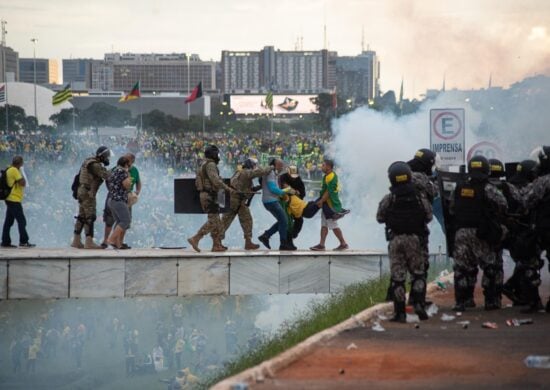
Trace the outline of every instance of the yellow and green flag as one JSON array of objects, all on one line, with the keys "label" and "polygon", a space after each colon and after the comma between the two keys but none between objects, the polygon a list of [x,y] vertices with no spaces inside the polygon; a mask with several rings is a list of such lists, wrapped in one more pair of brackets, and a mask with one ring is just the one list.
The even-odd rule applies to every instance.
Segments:
[{"label": "yellow and green flag", "polygon": [[270,90],[266,96],[265,101],[265,106],[268,108],[272,111],[273,111],[273,94]]},{"label": "yellow and green flag", "polygon": [[70,88],[68,83],[65,88],[52,96],[52,105],[58,105],[68,100],[72,99],[72,92]]}]

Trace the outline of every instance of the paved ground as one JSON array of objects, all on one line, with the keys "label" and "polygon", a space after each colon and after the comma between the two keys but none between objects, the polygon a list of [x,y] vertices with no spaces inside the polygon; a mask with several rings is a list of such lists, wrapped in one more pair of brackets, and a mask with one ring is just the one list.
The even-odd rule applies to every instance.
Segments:
[{"label": "paved ground", "polygon": [[[252,389],[321,389],[412,388],[417,389],[498,388],[515,389],[550,388],[550,369],[539,369],[527,368],[522,361],[529,354],[550,355],[550,314],[538,313],[529,315],[521,314],[518,308],[508,307],[499,311],[486,312],[481,307],[467,311],[453,321],[445,322],[440,319],[443,313],[454,315],[450,310],[454,297],[451,290],[433,294],[433,300],[439,307],[439,312],[429,320],[421,323],[417,329],[414,324],[398,324],[382,321],[385,332],[376,332],[371,329],[371,324],[344,333],[317,348],[313,352],[276,374],[275,378],[253,385]],[[535,324],[512,327],[506,326],[506,320],[512,318],[532,318]],[[543,285],[544,303],[550,292],[549,279],[546,270]],[[496,322],[499,329],[484,329],[481,324],[486,321]],[[476,288],[476,301],[482,305],[483,299],[479,288]],[[465,330],[458,321],[471,321]],[[353,342],[358,349],[347,350]]]}]

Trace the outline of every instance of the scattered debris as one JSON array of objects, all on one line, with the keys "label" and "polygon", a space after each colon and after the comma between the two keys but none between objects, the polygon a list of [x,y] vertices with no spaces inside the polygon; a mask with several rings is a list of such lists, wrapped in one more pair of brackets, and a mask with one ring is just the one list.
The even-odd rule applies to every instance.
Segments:
[{"label": "scattered debris", "polygon": [[385,328],[381,326],[379,322],[374,322],[374,323],[371,328],[373,331],[380,332],[384,332],[385,330]]},{"label": "scattered debris", "polygon": [[461,312],[455,312],[455,315],[458,317],[462,316],[463,313]]},{"label": "scattered debris", "polygon": [[437,314],[439,309],[437,305],[434,303],[433,303],[427,308],[426,312],[429,317],[432,317]]},{"label": "scattered debris", "polygon": [[448,322],[455,320],[456,317],[452,315],[449,315],[445,313],[443,313],[441,317],[441,321]]},{"label": "scattered debris", "polygon": [[436,282],[438,289],[442,290],[446,290],[447,288],[446,284],[443,282],[438,280],[437,282],[436,280]]},{"label": "scattered debris", "polygon": [[406,322],[409,323],[419,323],[420,321],[418,315],[414,314],[407,314],[406,317]]},{"label": "scattered debris", "polygon": [[415,329],[419,329],[420,327],[420,326],[417,322],[414,327]]},{"label": "scattered debris", "polygon": [[535,368],[550,369],[550,356],[534,355],[529,355],[524,359],[524,363],[527,367],[531,368]]},{"label": "scattered debris", "polygon": [[236,383],[231,386],[231,390],[248,390],[248,385],[245,383]]},{"label": "scattered debris", "polygon": [[340,376],[341,375],[345,374],[345,369],[341,368],[339,371]]},{"label": "scattered debris", "polygon": [[497,329],[498,327],[497,323],[493,322],[485,322],[482,324],[482,328],[491,329]]},{"label": "scattered debris", "polygon": [[445,330],[447,329],[447,326],[441,326],[440,329]]},{"label": "scattered debris", "polygon": [[352,343],[348,345],[346,349],[349,350],[357,349],[358,347],[357,348],[356,344]]},{"label": "scattered debris", "polygon": [[457,324],[461,325],[463,329],[468,329],[470,322],[471,321],[466,320],[464,321],[458,321]]},{"label": "scattered debris", "polygon": [[523,325],[532,324],[533,324],[533,319],[529,318],[525,319],[514,319],[516,318],[507,320],[506,321],[507,326],[515,326],[515,327]]}]

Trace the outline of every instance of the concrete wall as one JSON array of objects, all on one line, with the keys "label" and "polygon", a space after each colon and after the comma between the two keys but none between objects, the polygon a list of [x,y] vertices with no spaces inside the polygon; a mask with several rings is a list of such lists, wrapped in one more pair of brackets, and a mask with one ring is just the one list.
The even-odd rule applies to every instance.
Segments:
[{"label": "concrete wall", "polygon": [[73,250],[32,250],[4,250],[0,255],[0,299],[99,298],[149,296],[231,295],[306,293],[333,293],[339,291],[349,284],[379,277],[388,265],[385,256],[368,252],[319,253],[305,252],[233,252],[215,255],[211,253],[197,254],[180,250],[83,251]]}]

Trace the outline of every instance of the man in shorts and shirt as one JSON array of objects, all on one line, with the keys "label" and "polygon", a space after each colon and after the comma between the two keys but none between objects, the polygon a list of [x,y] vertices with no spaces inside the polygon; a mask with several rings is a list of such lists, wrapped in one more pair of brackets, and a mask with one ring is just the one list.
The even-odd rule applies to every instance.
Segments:
[{"label": "man in shorts and shirt", "polygon": [[310,248],[310,250],[317,251],[324,251],[326,239],[328,235],[328,231],[332,230],[339,241],[339,246],[333,250],[343,250],[350,249],[344,238],[341,230],[338,225],[337,220],[350,212],[344,209],[339,198],[340,187],[338,177],[334,171],[334,161],[326,159],[323,163],[321,168],[324,175],[322,181],[322,186],[320,194],[320,198],[317,202],[317,206],[324,209],[321,216],[321,226],[320,243]]}]

